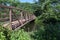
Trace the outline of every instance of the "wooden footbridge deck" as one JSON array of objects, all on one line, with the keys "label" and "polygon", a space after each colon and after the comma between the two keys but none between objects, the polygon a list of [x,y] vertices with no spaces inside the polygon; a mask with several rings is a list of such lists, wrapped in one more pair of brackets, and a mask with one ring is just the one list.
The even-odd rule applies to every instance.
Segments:
[{"label": "wooden footbridge deck", "polygon": [[[9,28],[12,30],[16,30],[19,29],[24,26],[24,25],[28,23],[36,18],[35,15],[29,12],[22,10],[22,9],[10,6],[0,5],[0,8],[7,8],[8,9],[7,12],[9,10],[9,22],[8,22],[2,25],[5,27],[7,27],[9,24]],[[19,12],[18,17],[15,13],[14,10],[20,11]],[[3,18],[1,19],[0,17],[0,21],[3,20],[7,20],[8,18],[7,16],[7,18]],[[13,19],[13,15],[14,17],[17,19]],[[0,10],[0,12],[1,12],[1,11]],[[6,11],[5,10],[5,12],[6,12]],[[7,15],[8,15],[8,14],[7,13]]]}]

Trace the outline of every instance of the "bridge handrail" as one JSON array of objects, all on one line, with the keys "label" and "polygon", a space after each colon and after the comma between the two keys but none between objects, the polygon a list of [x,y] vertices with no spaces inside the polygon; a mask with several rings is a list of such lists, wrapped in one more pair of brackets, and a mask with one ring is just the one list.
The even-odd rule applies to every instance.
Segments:
[{"label": "bridge handrail", "polygon": [[4,8],[13,9],[20,10],[21,11],[25,11],[23,9],[11,6],[1,5],[0,3],[0,7]]}]

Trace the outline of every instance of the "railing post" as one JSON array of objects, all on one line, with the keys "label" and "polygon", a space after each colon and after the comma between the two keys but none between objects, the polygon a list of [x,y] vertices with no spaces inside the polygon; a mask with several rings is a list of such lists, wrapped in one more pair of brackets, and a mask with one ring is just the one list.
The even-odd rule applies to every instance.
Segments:
[{"label": "railing post", "polygon": [[21,24],[23,24],[22,19],[23,21],[23,14],[21,10]]},{"label": "railing post", "polygon": [[30,14],[30,18],[32,21],[32,14]]},{"label": "railing post", "polygon": [[29,21],[31,19],[31,15],[28,11],[28,15]]},{"label": "railing post", "polygon": [[29,21],[30,19],[30,12],[29,14]]},{"label": "railing post", "polygon": [[26,12],[26,22],[28,20],[28,16]]},{"label": "railing post", "polygon": [[24,20],[25,18],[25,11],[24,13]]},{"label": "railing post", "polygon": [[10,30],[12,30],[12,11],[13,10],[9,9],[9,13],[10,21]]}]

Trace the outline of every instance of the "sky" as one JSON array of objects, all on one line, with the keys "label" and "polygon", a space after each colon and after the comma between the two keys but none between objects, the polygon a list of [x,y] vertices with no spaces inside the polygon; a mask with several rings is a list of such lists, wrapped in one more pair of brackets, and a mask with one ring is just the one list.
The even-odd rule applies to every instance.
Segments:
[{"label": "sky", "polygon": [[22,2],[26,2],[33,3],[33,0],[19,0]]}]

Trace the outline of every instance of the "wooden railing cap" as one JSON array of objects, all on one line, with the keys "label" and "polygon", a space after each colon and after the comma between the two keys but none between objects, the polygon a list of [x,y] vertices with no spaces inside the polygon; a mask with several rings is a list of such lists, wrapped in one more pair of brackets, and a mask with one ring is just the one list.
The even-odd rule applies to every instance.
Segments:
[{"label": "wooden railing cap", "polygon": [[5,8],[14,9],[22,11],[22,9],[11,6],[1,5],[0,3],[0,7]]}]

